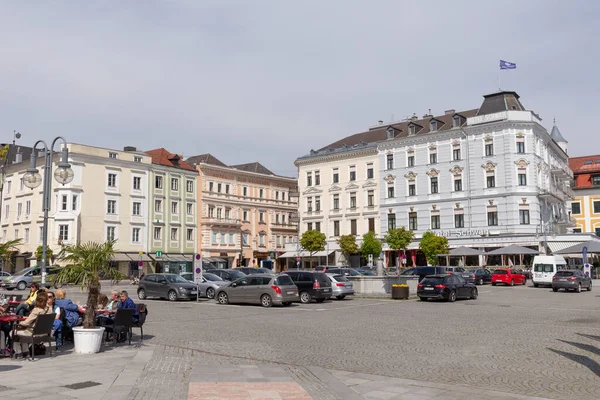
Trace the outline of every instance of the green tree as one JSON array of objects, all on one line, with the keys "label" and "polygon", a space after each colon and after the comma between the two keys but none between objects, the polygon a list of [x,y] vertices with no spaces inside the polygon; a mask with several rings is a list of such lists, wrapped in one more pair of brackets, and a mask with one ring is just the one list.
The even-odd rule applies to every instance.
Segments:
[{"label": "green tree", "polygon": [[363,235],[363,240],[360,249],[360,251],[363,257],[368,258],[368,254],[372,254],[374,258],[377,258],[380,254],[382,250],[382,242],[376,237],[374,232],[369,232]]},{"label": "green tree", "polygon": [[405,249],[414,239],[414,231],[408,230],[404,227],[400,227],[400,228],[388,230],[388,232],[385,236],[384,239],[390,248],[394,250],[398,250]]},{"label": "green tree", "polygon": [[10,265],[11,263],[13,253],[19,250],[18,246],[22,245],[22,239],[14,239],[0,244],[0,258],[4,265]]},{"label": "green tree", "polygon": [[[48,260],[50,260],[52,264],[54,261],[54,255],[52,249],[49,247],[47,247],[46,254],[47,258],[46,259],[46,264],[49,265]],[[41,245],[36,248],[35,256],[37,260],[41,262],[42,258],[43,248]]]},{"label": "green tree", "polygon": [[419,244],[420,249],[422,250],[426,257],[429,265],[437,265],[437,258],[438,254],[448,254],[448,242],[447,238],[440,236],[435,235],[435,233],[429,231],[424,233],[422,238]]},{"label": "green tree", "polygon": [[71,283],[80,285],[82,290],[87,288],[88,292],[87,305],[87,309],[83,324],[84,328],[93,328],[95,325],[95,318],[94,311],[98,302],[98,297],[101,288],[100,279],[100,274],[116,283],[124,277],[118,270],[111,267],[110,262],[116,251],[114,248],[114,241],[108,241],[104,243],[91,242],[75,245],[66,245],[61,252],[61,256],[67,265],[59,270],[56,276],[55,281],[59,283]]},{"label": "green tree", "polygon": [[302,248],[310,253],[311,259],[316,252],[325,250],[326,242],[326,238],[325,234],[315,230],[308,230],[303,233],[300,242]]},{"label": "green tree", "polygon": [[343,235],[336,241],[340,247],[340,249],[346,256],[347,261],[349,262],[349,257],[351,254],[355,254],[359,252],[359,248],[357,244],[355,235],[348,234],[350,235]]}]

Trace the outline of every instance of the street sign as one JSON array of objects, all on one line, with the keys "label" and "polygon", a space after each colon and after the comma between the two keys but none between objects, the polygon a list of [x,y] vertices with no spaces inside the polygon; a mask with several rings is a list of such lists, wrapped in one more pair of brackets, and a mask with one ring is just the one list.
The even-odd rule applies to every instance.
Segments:
[{"label": "street sign", "polygon": [[374,255],[370,254],[368,256],[368,262],[369,266],[372,266],[373,264],[373,256]]},{"label": "street sign", "polygon": [[194,281],[197,285],[201,283],[202,281],[202,276],[203,272],[202,265],[202,258],[200,254],[196,254],[194,260],[193,266],[194,276]]},{"label": "street sign", "polygon": [[586,276],[590,277],[591,275],[591,265],[587,263],[584,265],[583,271]]},{"label": "street sign", "polygon": [[296,259],[297,262],[300,262],[301,261],[301,257],[298,256]]},{"label": "street sign", "polygon": [[142,268],[143,266],[143,261],[138,261],[138,267]]},{"label": "street sign", "polygon": [[156,251],[156,257],[158,258],[162,257],[162,251]]},{"label": "street sign", "polygon": [[588,250],[587,246],[584,246],[582,250],[583,262],[585,265],[587,262],[587,256]]}]

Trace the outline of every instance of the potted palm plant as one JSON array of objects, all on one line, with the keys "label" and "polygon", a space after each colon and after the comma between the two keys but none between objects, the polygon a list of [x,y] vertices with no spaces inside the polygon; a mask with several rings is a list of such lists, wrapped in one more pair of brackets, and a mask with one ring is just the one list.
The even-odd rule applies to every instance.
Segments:
[{"label": "potted palm plant", "polygon": [[21,244],[22,246],[22,239],[13,239],[15,240],[10,240],[0,244],[0,259],[3,265],[3,268],[10,264],[13,253],[18,251]]},{"label": "potted palm plant", "polygon": [[73,327],[75,348],[75,353],[97,353],[100,348],[105,327],[95,327],[95,312],[101,287],[100,275],[116,283],[122,278],[122,274],[117,270],[111,267],[110,263],[115,252],[114,241],[108,241],[103,243],[89,242],[81,244],[64,246],[60,254],[61,260],[67,264],[57,273],[56,282],[60,284],[69,283],[80,285],[82,291],[87,289],[88,293],[86,313],[83,322],[83,327]]}]

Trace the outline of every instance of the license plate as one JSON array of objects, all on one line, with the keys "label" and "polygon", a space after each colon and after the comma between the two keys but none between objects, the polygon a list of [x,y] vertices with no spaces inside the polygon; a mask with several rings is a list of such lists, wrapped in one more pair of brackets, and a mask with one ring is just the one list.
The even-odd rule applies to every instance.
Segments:
[{"label": "license plate", "polygon": [[351,288],[354,286],[351,284],[347,284],[346,287]]},{"label": "license plate", "polygon": [[293,291],[288,291],[287,293],[288,295],[292,295],[296,293]]},{"label": "license plate", "polygon": [[559,279],[559,281],[567,281],[567,279]]},{"label": "license plate", "polygon": [[195,294],[198,292],[196,291],[191,291],[191,294]]},{"label": "license plate", "polygon": [[435,289],[431,287],[427,287],[423,289],[426,289],[424,290],[432,291]]},{"label": "license plate", "polygon": [[330,290],[331,289],[327,288],[323,290],[326,292],[329,292]]},{"label": "license plate", "polygon": [[504,282],[501,280],[496,280],[496,282]]}]

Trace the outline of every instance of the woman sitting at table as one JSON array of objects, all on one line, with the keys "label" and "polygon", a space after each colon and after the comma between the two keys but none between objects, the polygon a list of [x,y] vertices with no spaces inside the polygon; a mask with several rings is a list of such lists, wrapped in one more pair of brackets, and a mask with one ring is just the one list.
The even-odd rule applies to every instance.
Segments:
[{"label": "woman sitting at table", "polygon": [[119,292],[115,290],[111,291],[111,297],[109,302],[108,302],[105,307],[99,308],[107,313],[99,314],[96,318],[96,325],[103,326],[112,325],[113,321],[114,313],[115,313],[120,299],[119,296]]},{"label": "woman sitting at table", "polygon": [[[17,337],[25,337],[32,336],[33,331],[33,327],[39,315],[51,313],[52,311],[48,304],[47,293],[43,292],[38,295],[37,296],[34,308],[29,315],[26,320],[20,322],[15,329],[17,329],[16,333]],[[20,342],[21,353],[15,353],[15,359],[26,359],[29,352],[29,343]]]},{"label": "woman sitting at table", "polygon": [[39,291],[39,287],[37,283],[32,283],[30,288],[30,292],[28,297],[22,304],[18,305],[15,312],[19,316],[24,316],[29,313],[34,306]]},{"label": "woman sitting at table", "polygon": [[56,339],[56,345],[57,351],[62,345],[62,335],[63,323],[61,317],[61,312],[60,307],[55,305],[55,295],[52,291],[47,292],[48,300],[48,306],[51,308],[51,312],[55,313],[56,315],[53,325],[53,329],[54,335]]},{"label": "woman sitting at table", "polygon": [[[0,323],[0,356],[6,355],[10,355],[10,336],[11,328],[10,324],[6,323]],[[6,311],[6,307],[0,306],[0,316],[4,316]]]},{"label": "woman sitting at table", "polygon": [[65,311],[65,317],[67,321],[67,326],[70,328],[80,325],[82,320],[78,311],[79,308],[77,304],[73,303],[70,299],[66,299],[66,291],[63,289],[58,289],[56,292],[56,296],[55,305]]},{"label": "woman sitting at table", "polygon": [[97,308],[99,309],[103,309],[107,306],[109,301],[107,296],[105,294],[99,293],[98,298],[98,303]]}]

